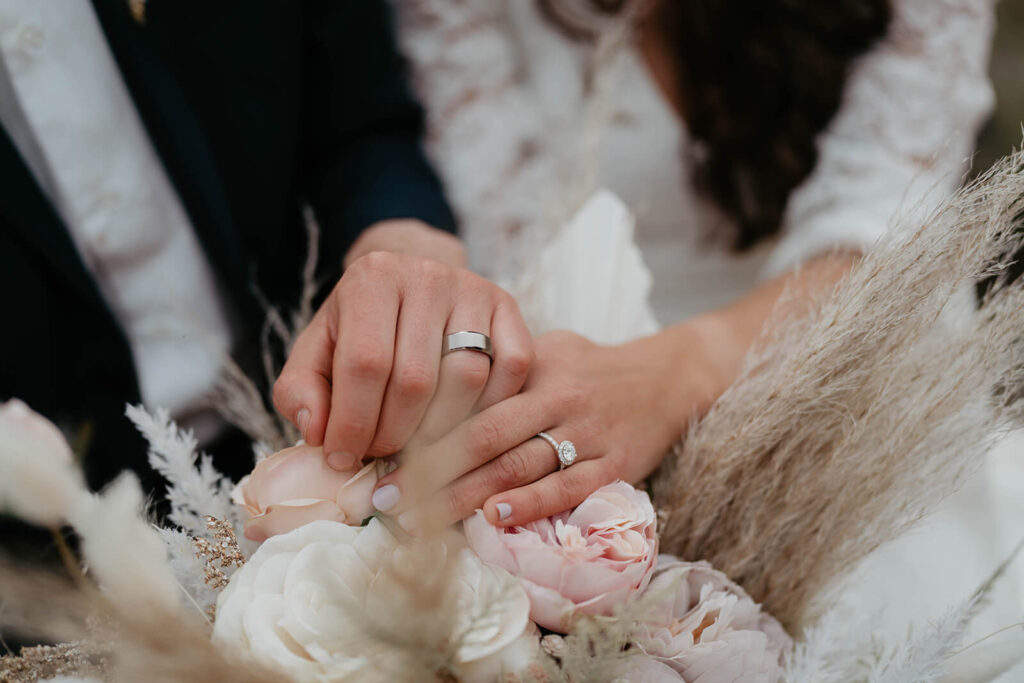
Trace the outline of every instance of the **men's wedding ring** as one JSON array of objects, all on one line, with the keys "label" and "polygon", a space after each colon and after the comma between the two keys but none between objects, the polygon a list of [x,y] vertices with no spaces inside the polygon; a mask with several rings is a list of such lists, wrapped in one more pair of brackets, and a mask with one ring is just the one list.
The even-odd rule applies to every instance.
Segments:
[{"label": "men's wedding ring", "polygon": [[537,436],[545,440],[554,448],[558,458],[561,470],[573,464],[577,459],[577,452],[573,442],[566,440],[559,442],[545,432],[540,432]]},{"label": "men's wedding ring", "polygon": [[442,357],[456,351],[467,350],[480,352],[486,354],[493,362],[493,351],[491,339],[486,335],[482,333],[470,331],[459,331],[445,336],[443,341],[442,350]]}]

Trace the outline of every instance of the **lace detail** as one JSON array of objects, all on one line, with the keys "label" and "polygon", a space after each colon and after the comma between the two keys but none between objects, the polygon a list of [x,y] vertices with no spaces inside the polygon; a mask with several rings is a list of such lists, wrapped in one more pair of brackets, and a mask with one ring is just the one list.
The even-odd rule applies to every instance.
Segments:
[{"label": "lace detail", "polygon": [[[400,44],[411,64],[414,84],[427,111],[428,133],[425,146],[442,177],[468,247],[470,262],[486,276],[497,277],[517,272],[522,264],[517,254],[536,246],[567,213],[566,207],[558,207],[556,187],[569,181],[562,162],[572,151],[558,140],[568,121],[559,118],[556,111],[540,106],[547,81],[536,82],[524,66],[523,51],[531,49],[532,31],[519,36],[510,3],[487,0],[404,0],[395,2]],[[567,75],[557,89],[568,100],[582,100],[578,67],[560,60],[567,68],[558,73]]]},{"label": "lace detail", "polygon": [[[472,265],[489,277],[515,274],[527,258],[594,188],[589,150],[610,120],[592,114],[601,105],[587,84],[595,66],[594,51],[570,41],[540,18],[536,3],[477,0],[396,0],[400,42],[411,62],[415,82],[428,113],[427,149],[444,179],[466,239]],[[868,247],[901,214],[917,214],[943,198],[959,184],[978,129],[994,103],[986,69],[993,25],[993,0],[895,0],[893,24],[887,36],[853,66],[840,111],[819,140],[820,157],[814,172],[792,195],[785,217],[782,235],[763,267],[762,276],[776,274],[834,246]],[[703,219],[696,209],[691,216],[679,216],[680,224]]]},{"label": "lace detail", "polygon": [[995,98],[986,72],[994,23],[993,0],[898,0],[894,6],[894,19],[887,36],[855,65],[847,84],[841,109],[819,141],[819,161],[813,173],[791,196],[784,222],[784,235],[766,266],[770,274],[777,274],[825,250],[842,244],[862,248],[869,246],[900,218],[919,218],[959,186],[980,127],[990,112]]}]

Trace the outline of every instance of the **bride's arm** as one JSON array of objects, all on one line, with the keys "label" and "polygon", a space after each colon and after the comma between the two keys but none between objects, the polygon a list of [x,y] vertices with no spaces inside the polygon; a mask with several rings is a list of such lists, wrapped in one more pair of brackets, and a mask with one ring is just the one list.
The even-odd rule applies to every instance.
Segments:
[{"label": "bride's arm", "polygon": [[[427,510],[398,517],[406,528],[423,525],[424,519],[445,526],[482,507],[491,522],[504,526],[521,524],[572,508],[598,487],[621,478],[636,483],[651,473],[694,418],[701,416],[736,377],[744,356],[784,293],[786,306],[805,307],[829,292],[857,260],[853,252],[825,255],[758,288],[730,306],[697,317],[644,338],[617,346],[601,346],[568,332],[554,332],[536,339],[537,358],[523,392],[481,413],[380,481],[378,487],[393,486],[403,494],[391,514],[409,511],[419,492],[441,490]],[[541,430],[574,443],[580,461],[559,473],[555,450],[545,441],[533,438]]]},{"label": "bride's arm", "polygon": [[700,338],[710,345],[707,351],[715,376],[710,383],[710,392],[715,399],[735,380],[744,357],[784,293],[786,313],[798,313],[800,308],[810,308],[813,303],[828,295],[837,282],[853,267],[859,256],[859,252],[848,249],[823,255],[762,285],[727,307],[713,311],[666,329],[655,336],[657,345],[677,349],[681,347],[680,340],[692,336],[694,330],[699,331]]}]

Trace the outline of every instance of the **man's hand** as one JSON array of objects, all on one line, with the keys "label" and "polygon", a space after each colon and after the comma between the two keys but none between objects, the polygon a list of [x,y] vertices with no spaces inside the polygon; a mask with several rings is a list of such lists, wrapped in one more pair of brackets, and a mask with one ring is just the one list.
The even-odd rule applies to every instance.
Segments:
[{"label": "man's hand", "polygon": [[[331,467],[348,470],[363,456],[385,456],[398,452],[413,438],[426,444],[438,440],[470,415],[517,393],[525,382],[533,355],[532,340],[513,298],[494,284],[462,267],[466,259],[460,243],[453,237],[416,221],[388,221],[367,230],[350,251],[343,276],[304,332],[299,336],[274,388],[274,402],[279,412],[298,427],[306,443],[323,446]],[[494,364],[483,353],[463,351],[440,357],[444,335],[463,330],[481,332],[493,338]]]}]

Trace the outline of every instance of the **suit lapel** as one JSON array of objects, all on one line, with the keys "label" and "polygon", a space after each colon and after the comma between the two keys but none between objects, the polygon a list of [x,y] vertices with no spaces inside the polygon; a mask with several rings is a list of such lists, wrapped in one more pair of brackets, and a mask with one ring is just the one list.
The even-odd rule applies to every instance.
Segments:
[{"label": "suit lapel", "polygon": [[236,303],[242,305],[251,299],[247,287],[248,278],[241,249],[241,242],[232,218],[218,170],[200,127],[173,75],[145,39],[145,27],[133,20],[127,0],[93,0],[94,7],[113,54],[142,120],[172,182],[176,188],[204,248]]},{"label": "suit lapel", "polygon": [[51,203],[37,183],[5,129],[0,125],[0,175],[4,180],[3,189],[5,200],[0,203],[0,214],[12,229],[20,232],[27,241],[40,250],[69,282],[92,302],[106,310],[106,305],[85,266],[62,220]]}]

